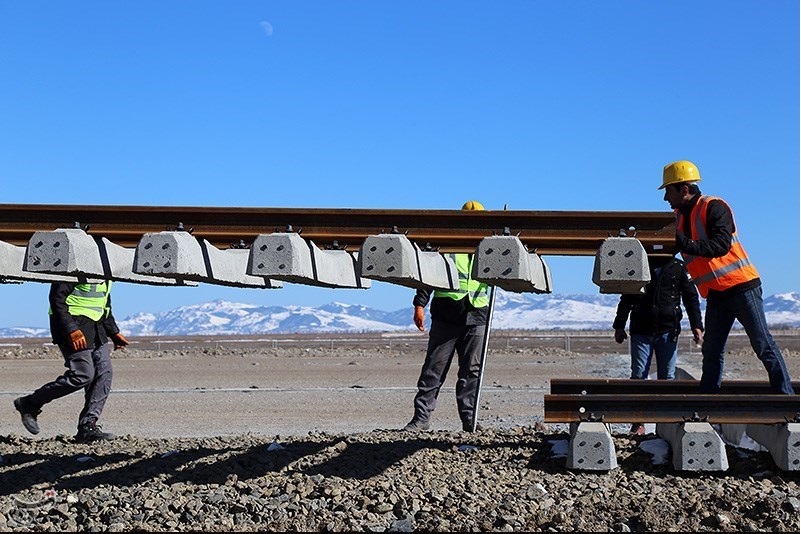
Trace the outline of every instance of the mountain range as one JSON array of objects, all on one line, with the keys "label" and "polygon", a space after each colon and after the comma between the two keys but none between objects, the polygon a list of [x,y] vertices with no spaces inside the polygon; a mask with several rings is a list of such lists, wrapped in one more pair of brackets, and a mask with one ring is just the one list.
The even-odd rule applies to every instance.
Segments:
[{"label": "mountain range", "polygon": [[[138,313],[117,321],[122,331],[131,336],[238,335],[273,333],[308,333],[377,332],[413,330],[411,306],[399,310],[388,312],[361,306],[333,302],[319,307],[287,306],[265,306],[216,300],[207,303],[179,307],[162,313]],[[619,298],[618,294],[574,295],[514,293],[497,290],[491,328],[503,330],[606,330],[611,328]],[[772,328],[786,327],[799,328],[799,293],[783,293],[764,298],[767,321]],[[0,338],[23,337],[48,337],[47,329],[27,327],[0,327]],[[706,302],[702,298],[702,312]],[[688,327],[685,316],[684,327]]]}]

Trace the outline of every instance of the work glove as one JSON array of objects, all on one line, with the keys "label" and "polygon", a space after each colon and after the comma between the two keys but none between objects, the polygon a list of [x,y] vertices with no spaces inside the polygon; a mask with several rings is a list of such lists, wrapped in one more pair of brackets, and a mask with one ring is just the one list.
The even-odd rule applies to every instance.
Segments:
[{"label": "work glove", "polygon": [[112,340],[114,345],[114,350],[123,349],[129,344],[128,340],[120,333],[117,333],[112,336]]},{"label": "work glove", "polygon": [[70,333],[69,336],[71,340],[72,346],[75,351],[85,350],[87,347],[87,342],[85,336],[81,330],[77,330]]},{"label": "work glove", "polygon": [[624,329],[615,329],[614,338],[617,343],[622,343],[627,339],[627,335]]},{"label": "work glove", "polygon": [[413,319],[414,323],[420,331],[425,331],[425,320],[424,307],[420,306],[415,306],[414,311]]}]

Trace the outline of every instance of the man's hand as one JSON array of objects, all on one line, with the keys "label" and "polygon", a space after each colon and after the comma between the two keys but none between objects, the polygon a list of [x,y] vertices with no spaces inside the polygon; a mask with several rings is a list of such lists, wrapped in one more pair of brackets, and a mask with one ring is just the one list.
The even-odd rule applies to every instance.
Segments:
[{"label": "man's hand", "polygon": [[696,328],[692,329],[693,339],[696,345],[700,346],[703,342],[703,331],[699,328]]},{"label": "man's hand", "polygon": [[627,335],[624,329],[615,329],[614,336],[615,341],[618,343],[622,343],[627,339]]},{"label": "man's hand", "polygon": [[72,346],[75,351],[85,350],[87,347],[87,342],[85,337],[81,330],[77,330],[70,333],[69,336],[71,340]]},{"label": "man's hand", "polygon": [[686,235],[681,232],[677,230],[676,235],[676,246],[679,252],[685,251],[688,245],[690,240]]},{"label": "man's hand", "polygon": [[112,336],[112,340],[114,345],[114,350],[123,349],[129,344],[128,340],[120,333],[117,333]]},{"label": "man's hand", "polygon": [[424,307],[420,306],[415,306],[414,311],[413,319],[414,323],[420,331],[425,331],[425,322]]}]

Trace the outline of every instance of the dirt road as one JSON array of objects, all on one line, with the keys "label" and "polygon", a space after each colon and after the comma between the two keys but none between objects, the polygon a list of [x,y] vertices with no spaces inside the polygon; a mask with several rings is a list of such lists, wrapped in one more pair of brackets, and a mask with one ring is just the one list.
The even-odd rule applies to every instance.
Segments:
[{"label": "dirt road", "polygon": [[[378,338],[369,343],[322,343],[272,348],[269,343],[252,344],[245,348],[196,342],[180,348],[146,350],[134,348],[114,353],[114,385],[102,419],[104,431],[146,437],[193,437],[235,435],[249,432],[262,435],[299,436],[312,432],[349,433],[402,427],[412,417],[412,402],[425,346],[396,343],[392,346]],[[543,400],[551,377],[628,377],[629,359],[625,346],[610,343],[587,352],[572,352],[531,342],[526,345],[509,344],[490,350],[481,393],[479,422],[486,427],[506,428],[542,422]],[[4,378],[0,397],[0,434],[27,434],[11,401],[56,377],[63,369],[57,348],[40,342],[0,350],[0,372]],[[77,416],[82,404],[82,394],[74,394],[48,404],[39,418],[42,438],[74,434]],[[726,378],[766,379],[763,368],[750,349],[733,346],[726,362]],[[454,399],[455,363],[440,395],[433,421],[433,429],[456,430],[460,428]],[[799,379],[798,335],[779,338],[793,379]],[[697,379],[700,375],[700,353],[680,353],[679,367]]]}]

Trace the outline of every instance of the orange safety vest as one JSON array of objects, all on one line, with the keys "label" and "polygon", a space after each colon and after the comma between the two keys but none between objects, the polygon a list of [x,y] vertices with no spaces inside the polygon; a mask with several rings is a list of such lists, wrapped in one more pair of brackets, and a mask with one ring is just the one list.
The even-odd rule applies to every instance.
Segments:
[{"label": "orange safety vest", "polygon": [[[706,298],[710,290],[722,291],[757,278],[759,274],[749,258],[739,239],[735,226],[735,230],[732,235],[732,242],[729,251],[721,257],[710,258],[681,253],[691,278],[696,285],[702,297]],[[713,200],[722,202],[728,206],[722,199],[711,196],[701,196],[690,213],[691,240],[708,240],[706,230],[708,203]],[[685,227],[685,216],[677,212],[676,226],[680,231]]]}]

